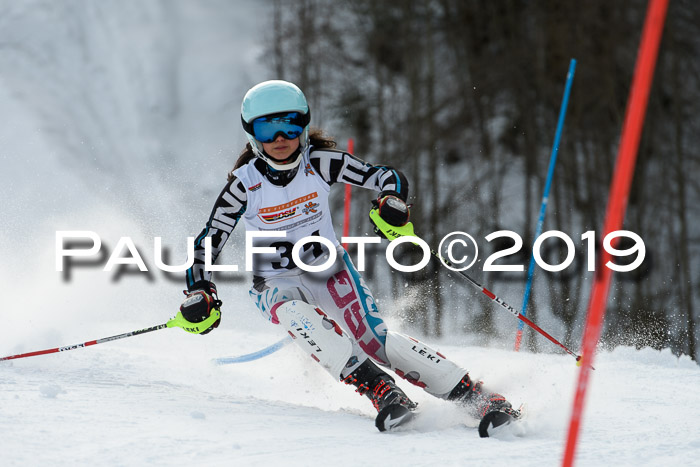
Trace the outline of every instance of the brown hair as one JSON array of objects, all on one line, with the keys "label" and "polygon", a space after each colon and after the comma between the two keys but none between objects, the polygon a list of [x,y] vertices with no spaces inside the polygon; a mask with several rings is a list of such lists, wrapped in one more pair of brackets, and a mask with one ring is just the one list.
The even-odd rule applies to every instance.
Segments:
[{"label": "brown hair", "polygon": [[[336,141],[331,137],[325,134],[324,130],[317,128],[310,128],[309,135],[310,145],[317,149],[322,148],[335,148],[337,145]],[[245,147],[240,154],[238,159],[233,169],[228,173],[228,181],[233,180],[233,171],[241,167],[246,164],[251,160],[255,158],[255,156],[250,143],[247,143]]]}]

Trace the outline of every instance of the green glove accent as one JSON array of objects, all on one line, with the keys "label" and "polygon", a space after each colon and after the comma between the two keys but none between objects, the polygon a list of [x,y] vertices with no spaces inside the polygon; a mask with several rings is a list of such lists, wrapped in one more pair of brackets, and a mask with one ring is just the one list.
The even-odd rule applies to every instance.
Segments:
[{"label": "green glove accent", "polygon": [[209,317],[203,321],[198,323],[192,323],[186,320],[179,310],[176,316],[167,322],[167,327],[179,327],[188,332],[195,334],[200,334],[210,328],[217,320],[221,318],[221,312],[217,309],[212,309]]},{"label": "green glove accent", "polygon": [[369,213],[369,216],[371,220],[380,231],[391,241],[403,236],[416,236],[413,228],[413,224],[409,222],[402,226],[392,226],[379,216],[379,212],[377,208],[372,208]]}]

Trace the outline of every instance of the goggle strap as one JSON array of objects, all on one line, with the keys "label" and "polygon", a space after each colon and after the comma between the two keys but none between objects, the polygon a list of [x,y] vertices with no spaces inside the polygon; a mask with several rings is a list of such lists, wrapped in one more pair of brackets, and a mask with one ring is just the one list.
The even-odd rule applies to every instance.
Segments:
[{"label": "goggle strap", "polygon": [[253,127],[252,123],[247,123],[241,114],[241,121],[245,132],[249,134],[253,135]]}]

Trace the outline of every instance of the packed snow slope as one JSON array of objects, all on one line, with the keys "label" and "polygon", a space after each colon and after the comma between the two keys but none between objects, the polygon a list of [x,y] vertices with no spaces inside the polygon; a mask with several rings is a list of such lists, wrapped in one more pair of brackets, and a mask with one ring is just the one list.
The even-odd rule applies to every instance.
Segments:
[{"label": "packed snow slope", "polygon": [[[403,381],[402,385],[419,406],[421,415],[411,429],[397,433],[378,433],[373,424],[374,410],[368,400],[332,378],[293,344],[269,356],[246,364],[214,365],[212,358],[244,354],[264,347],[284,337],[274,325],[236,327],[230,322],[207,336],[192,336],[178,329],[169,329],[73,351],[0,363],[0,449],[3,465],[169,465],[362,465],[503,465],[536,466],[557,465],[561,462],[577,369],[569,355],[536,354],[463,346],[456,342],[442,343],[440,350],[469,367],[471,373],[508,396],[515,404],[528,403],[528,418],[514,431],[500,438],[479,439],[474,421],[449,402],[437,400]],[[677,358],[669,352],[624,347],[598,355],[578,451],[577,466],[697,465],[700,460],[700,368],[687,357]],[[157,323],[120,323],[99,326],[115,334]],[[0,345],[3,354],[32,350],[28,341],[12,346]]]},{"label": "packed snow slope", "polygon": [[[0,117],[0,282],[4,287],[0,310],[0,356],[70,345],[156,325],[173,316],[182,299],[183,275],[167,278],[154,268],[154,237],[158,235],[172,252],[170,264],[179,264],[185,255],[185,238],[199,233],[244,141],[238,110],[245,89],[264,79],[278,78],[265,71],[264,47],[271,2],[207,0],[138,1],[27,0],[0,2]],[[207,336],[193,336],[174,328],[57,354],[0,362],[0,466],[69,465],[329,465],[538,465],[560,464],[578,368],[570,356],[506,352],[512,340],[496,348],[475,347],[473,334],[436,343],[440,349],[517,404],[528,402],[529,416],[517,432],[499,439],[479,439],[472,421],[456,407],[403,382],[402,386],[420,406],[421,415],[411,430],[389,434],[376,432],[370,402],[331,377],[293,345],[251,363],[215,366],[211,359],[253,352],[283,338],[281,330],[260,319],[247,295],[249,279],[217,281],[224,302],[222,326]],[[620,348],[597,357],[578,452],[578,465],[700,465],[700,367],[687,358],[647,349]],[[63,273],[56,271],[56,231],[95,231],[103,241],[101,256]],[[112,274],[101,270],[121,237],[131,237],[150,269],[149,273]],[[399,320],[400,303],[382,306],[391,329],[414,333]],[[231,240],[222,262],[231,265],[241,258],[239,237]],[[557,328],[540,323],[558,337]]]}]

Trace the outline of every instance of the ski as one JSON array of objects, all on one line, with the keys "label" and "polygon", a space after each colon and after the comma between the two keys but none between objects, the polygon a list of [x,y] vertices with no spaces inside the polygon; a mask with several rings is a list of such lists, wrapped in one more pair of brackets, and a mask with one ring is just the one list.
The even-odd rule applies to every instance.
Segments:
[{"label": "ski", "polygon": [[509,408],[496,409],[486,414],[481,420],[478,427],[478,432],[480,437],[483,438],[491,437],[501,432],[514,422],[518,422],[524,419],[526,412],[525,405],[521,405],[521,407],[517,410]]},{"label": "ski", "polygon": [[[497,437],[505,433],[509,433],[519,436],[524,434],[523,428],[513,429],[524,420],[527,414],[526,405],[522,404],[518,409],[508,408],[496,409],[486,414],[480,421],[477,430],[480,438]],[[406,431],[410,432],[414,429],[422,431],[420,423],[415,423],[419,416],[419,412],[399,404],[393,404],[386,407],[376,416],[375,425],[380,432]],[[463,427],[473,430],[475,426],[465,425]]]}]

